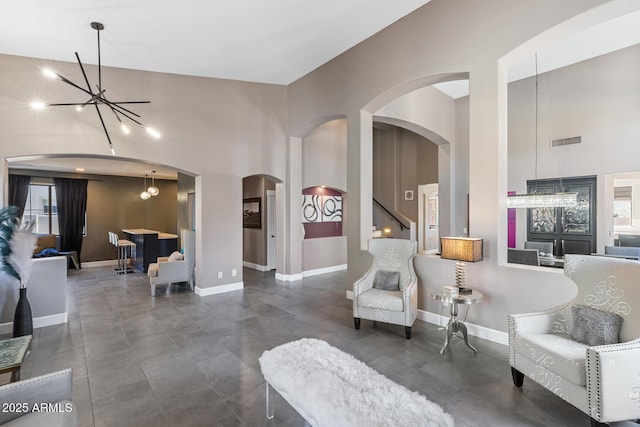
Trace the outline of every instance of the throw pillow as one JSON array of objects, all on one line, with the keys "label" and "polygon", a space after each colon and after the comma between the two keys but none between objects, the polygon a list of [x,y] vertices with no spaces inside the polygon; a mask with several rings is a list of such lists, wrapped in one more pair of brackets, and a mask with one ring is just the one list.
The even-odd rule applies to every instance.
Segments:
[{"label": "throw pillow", "polygon": [[399,286],[400,272],[396,271],[395,272],[383,270],[378,270],[375,275],[373,285],[374,288],[389,291],[399,291]]},{"label": "throw pillow", "polygon": [[168,261],[169,262],[181,261],[184,260],[184,255],[177,251],[175,251],[169,256]]},{"label": "throw pillow", "polygon": [[623,319],[619,314],[609,312],[582,305],[572,305],[572,312],[573,324],[570,333],[570,337],[574,340],[592,346],[593,346],[619,343],[619,334]]}]

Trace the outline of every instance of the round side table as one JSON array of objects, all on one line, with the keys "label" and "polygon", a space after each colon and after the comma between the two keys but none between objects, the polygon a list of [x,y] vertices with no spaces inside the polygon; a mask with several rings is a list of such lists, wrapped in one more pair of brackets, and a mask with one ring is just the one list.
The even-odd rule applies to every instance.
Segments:
[{"label": "round side table", "polygon": [[458,319],[458,304],[473,304],[480,303],[483,297],[482,293],[473,289],[470,294],[463,295],[459,295],[456,297],[443,297],[443,295],[432,292],[427,293],[430,297],[445,304],[450,304],[450,319],[445,330],[445,341],[440,353],[443,354],[445,350],[449,345],[454,335],[458,332],[462,332],[465,344],[475,352],[473,353],[477,353],[477,349],[468,343],[468,337],[467,328],[463,321]]}]

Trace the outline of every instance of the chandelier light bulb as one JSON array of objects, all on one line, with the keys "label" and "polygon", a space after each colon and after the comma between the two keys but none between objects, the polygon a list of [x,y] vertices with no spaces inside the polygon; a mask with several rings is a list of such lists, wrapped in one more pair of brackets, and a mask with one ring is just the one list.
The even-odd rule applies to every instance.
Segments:
[{"label": "chandelier light bulb", "polygon": [[123,123],[121,124],[121,128],[123,132],[123,133],[127,135],[130,134],[130,129]]},{"label": "chandelier light bulb", "polygon": [[146,200],[150,198],[151,196],[151,194],[147,191],[146,190],[140,193],[140,197],[141,199]]},{"label": "chandelier light bulb", "polygon": [[34,101],[30,103],[31,108],[32,108],[36,110],[41,110],[45,108],[46,106],[46,104],[44,102],[40,101]]},{"label": "chandelier light bulb", "polygon": [[111,153],[114,157],[116,155],[115,150],[112,146],[111,148]]},{"label": "chandelier light bulb", "polygon": [[148,193],[152,196],[156,196],[159,194],[159,190],[155,185],[155,177],[154,179],[155,174],[155,170],[151,172],[152,174],[152,184],[147,190]]},{"label": "chandelier light bulb", "polygon": [[81,112],[83,111],[83,107],[81,106],[77,106],[76,109],[76,111]]},{"label": "chandelier light bulb", "polygon": [[57,73],[56,73],[52,70],[48,68],[46,68],[42,70],[43,74],[48,78],[54,79],[59,77],[58,76]]},{"label": "chandelier light bulb", "polygon": [[146,131],[153,137],[157,139],[159,139],[161,138],[161,134],[156,130],[153,128],[149,127],[145,127]]}]

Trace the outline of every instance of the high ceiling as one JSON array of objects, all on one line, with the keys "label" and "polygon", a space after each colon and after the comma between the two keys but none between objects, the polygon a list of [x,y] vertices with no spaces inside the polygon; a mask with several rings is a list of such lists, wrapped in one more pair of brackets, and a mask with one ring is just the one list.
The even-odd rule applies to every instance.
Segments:
[{"label": "high ceiling", "polygon": [[[0,18],[0,54],[7,54],[73,62],[77,51],[84,64],[97,64],[96,33],[90,26],[92,21],[102,22],[106,28],[101,32],[101,56],[103,66],[277,84],[289,84],[430,1],[426,0],[323,0],[243,0],[235,2],[224,2],[209,0],[186,0],[179,3],[168,0],[143,1],[105,0],[23,0],[5,3]],[[537,54],[540,73],[635,44],[640,43],[640,12],[610,21],[577,34]],[[166,176],[175,176],[175,172],[158,166],[128,162],[116,163],[112,160],[71,158],[67,159],[28,159],[12,163],[11,167],[32,167],[49,170],[74,171],[75,167],[84,167],[88,173],[106,173],[139,176],[153,169]],[[531,76],[536,72],[534,55],[509,68],[509,81]],[[455,98],[468,95],[468,80],[437,85],[439,89]]]},{"label": "high ceiling", "polygon": [[[0,53],[62,61],[76,62],[74,52],[78,52],[83,64],[97,64],[97,35],[90,22],[101,22],[105,28],[100,32],[102,65],[106,66],[178,74],[288,85],[431,0],[249,0],[231,1],[197,0],[136,0],[21,0],[4,3],[0,19]],[[87,173],[139,176],[156,169],[158,177],[176,178],[175,171],[157,166],[109,159],[67,158],[38,158],[10,162],[11,167],[74,172],[76,167],[84,167]]]},{"label": "high ceiling", "polygon": [[0,53],[73,62],[77,51],[83,63],[97,64],[96,31],[89,26],[94,20],[105,25],[101,35],[103,65],[140,70],[278,84],[289,84],[430,1],[428,0],[243,0],[238,1],[184,0],[180,2],[173,0],[22,0],[4,3],[0,16]]}]

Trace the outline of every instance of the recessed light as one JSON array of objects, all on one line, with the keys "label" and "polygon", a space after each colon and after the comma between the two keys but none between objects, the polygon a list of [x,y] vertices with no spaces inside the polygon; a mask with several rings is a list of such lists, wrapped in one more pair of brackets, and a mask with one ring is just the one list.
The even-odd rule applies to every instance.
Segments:
[{"label": "recessed light", "polygon": [[85,168],[83,168],[79,167],[75,169],[77,172],[84,172],[85,170]]}]

